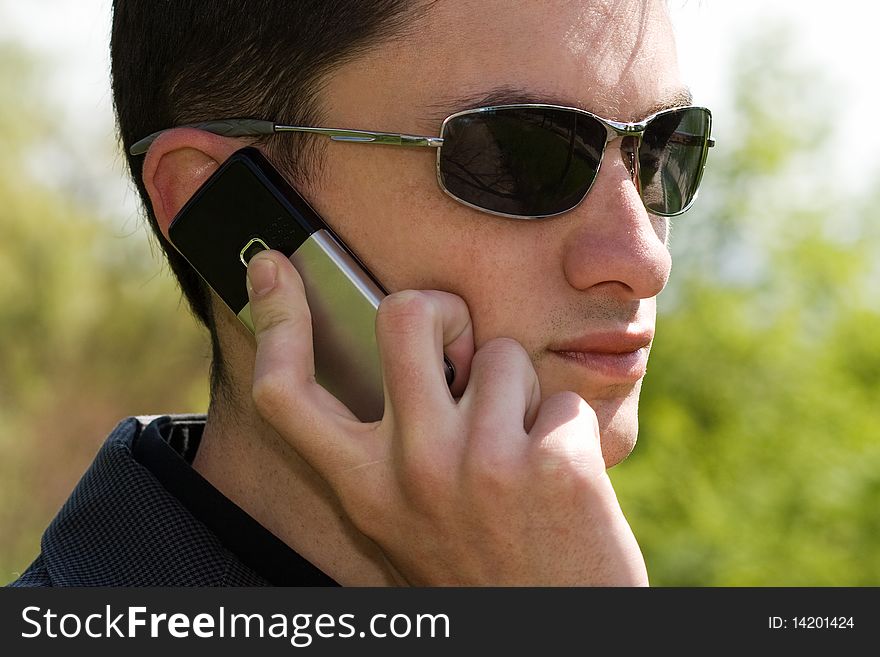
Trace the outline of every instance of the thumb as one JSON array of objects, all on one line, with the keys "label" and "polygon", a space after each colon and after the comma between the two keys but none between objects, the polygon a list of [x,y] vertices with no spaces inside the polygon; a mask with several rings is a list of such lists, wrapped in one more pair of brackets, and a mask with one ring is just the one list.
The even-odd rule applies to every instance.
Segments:
[{"label": "thumb", "polygon": [[253,256],[248,264],[247,277],[247,287],[257,346],[257,353],[254,376],[255,385],[270,372],[281,372],[292,381],[302,383],[314,382],[315,370],[313,349],[311,316],[302,280],[295,268],[283,254],[277,251],[262,251]]}]

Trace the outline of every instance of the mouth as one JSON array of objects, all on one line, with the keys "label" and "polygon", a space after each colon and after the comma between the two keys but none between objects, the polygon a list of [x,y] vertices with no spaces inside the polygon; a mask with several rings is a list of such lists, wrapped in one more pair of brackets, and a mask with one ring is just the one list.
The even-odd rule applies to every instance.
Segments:
[{"label": "mouth", "polygon": [[588,369],[597,377],[612,383],[636,383],[646,375],[648,357],[653,336],[653,331],[649,330],[597,333],[589,335],[551,347],[549,351],[558,357],[571,364]]}]

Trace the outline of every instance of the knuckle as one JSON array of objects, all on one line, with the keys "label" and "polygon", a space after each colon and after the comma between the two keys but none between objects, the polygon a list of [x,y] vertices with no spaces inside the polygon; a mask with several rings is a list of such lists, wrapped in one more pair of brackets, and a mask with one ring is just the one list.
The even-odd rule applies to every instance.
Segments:
[{"label": "knuckle", "polygon": [[294,333],[300,332],[311,326],[311,314],[307,305],[293,313],[288,306],[281,304],[268,304],[257,312],[254,317],[258,335],[276,331],[280,329]]},{"label": "knuckle", "polygon": [[280,371],[272,370],[255,377],[251,394],[255,406],[262,416],[271,424],[291,405],[291,380]]},{"label": "knuckle", "polygon": [[434,320],[437,313],[437,309],[429,296],[415,290],[405,290],[388,295],[382,300],[377,311],[377,330],[381,332],[400,333],[409,333]]},{"label": "knuckle", "polygon": [[432,305],[434,310],[439,313],[441,309],[453,315],[463,315],[470,316],[469,308],[465,300],[459,295],[449,292],[438,290],[425,289],[417,291]]},{"label": "knuckle", "polygon": [[596,415],[592,407],[575,392],[559,392],[544,402],[550,406],[557,421],[552,431],[534,441],[533,460],[540,474],[562,483],[592,485],[598,475],[605,475],[605,466],[601,451]]},{"label": "knuckle", "polygon": [[259,315],[259,328],[263,331],[267,331],[272,330],[284,324],[287,320],[287,313],[282,309],[269,306],[271,307],[263,308]]}]

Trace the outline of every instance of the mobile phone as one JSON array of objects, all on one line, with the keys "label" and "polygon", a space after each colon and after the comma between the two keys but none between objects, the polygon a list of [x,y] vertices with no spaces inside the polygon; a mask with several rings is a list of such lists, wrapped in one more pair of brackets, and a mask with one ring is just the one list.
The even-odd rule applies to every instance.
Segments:
[{"label": "mobile phone", "polygon": [[[201,186],[175,217],[169,228],[170,241],[250,331],[254,331],[245,281],[247,263],[254,254],[264,249],[278,250],[288,256],[302,277],[312,318],[316,379],[363,421],[380,420],[384,409],[383,385],[375,333],[376,310],[386,291],[352,252],[311,207],[256,148],[247,147],[236,152]],[[451,383],[453,373],[450,362],[445,360],[447,383]]]}]

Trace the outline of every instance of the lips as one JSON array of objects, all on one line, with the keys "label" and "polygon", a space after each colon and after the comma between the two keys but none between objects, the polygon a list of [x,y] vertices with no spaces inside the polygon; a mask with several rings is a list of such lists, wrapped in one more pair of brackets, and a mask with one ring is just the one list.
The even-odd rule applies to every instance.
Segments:
[{"label": "lips", "polygon": [[626,382],[635,383],[645,375],[647,368],[648,355],[653,337],[653,330],[640,329],[627,331],[595,333],[553,346],[549,349],[553,354],[572,364],[586,368],[601,378],[620,383]]}]

